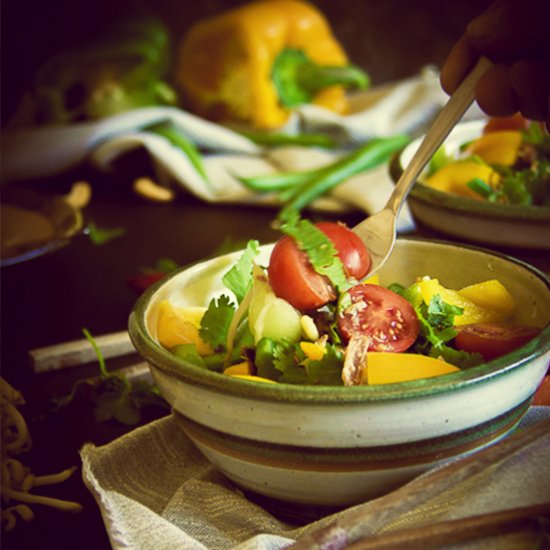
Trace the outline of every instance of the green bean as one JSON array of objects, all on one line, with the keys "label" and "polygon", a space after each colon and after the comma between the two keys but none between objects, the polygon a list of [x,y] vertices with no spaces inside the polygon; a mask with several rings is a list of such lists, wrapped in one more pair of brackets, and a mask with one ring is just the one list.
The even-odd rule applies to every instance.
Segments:
[{"label": "green bean", "polygon": [[258,132],[240,131],[241,134],[257,144],[274,146],[287,145],[292,145],[313,146],[325,148],[331,148],[335,147],[336,143],[335,139],[325,134],[303,134],[295,135],[270,132],[272,133]]},{"label": "green bean", "polygon": [[312,179],[321,175],[329,167],[324,167],[317,169],[302,171],[283,172],[261,176],[247,177],[237,176],[240,182],[251,190],[258,192],[269,192],[287,189],[304,184]]},{"label": "green bean", "polygon": [[299,211],[317,198],[330,190],[340,183],[361,172],[375,167],[386,161],[393,153],[406,145],[409,141],[409,137],[405,135],[398,135],[390,137],[373,139],[353,153],[344,157],[323,171],[318,176],[311,179],[302,186],[298,187],[285,204],[278,215],[279,219],[286,220],[292,211]]},{"label": "green bean", "polygon": [[187,156],[191,163],[204,180],[208,182],[208,177],[202,161],[202,157],[195,145],[182,134],[173,128],[165,124],[158,124],[147,128],[147,130],[164,137],[173,145],[181,149]]}]

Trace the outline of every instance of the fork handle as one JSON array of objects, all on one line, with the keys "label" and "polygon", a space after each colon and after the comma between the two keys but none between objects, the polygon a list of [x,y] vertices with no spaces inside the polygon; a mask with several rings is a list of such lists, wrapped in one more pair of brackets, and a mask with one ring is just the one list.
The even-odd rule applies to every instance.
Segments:
[{"label": "fork handle", "polygon": [[475,99],[475,87],[478,80],[493,66],[492,62],[485,57],[481,57],[471,71],[451,96],[434,121],[397,183],[385,207],[390,209],[397,216],[411,188],[430,159]]}]

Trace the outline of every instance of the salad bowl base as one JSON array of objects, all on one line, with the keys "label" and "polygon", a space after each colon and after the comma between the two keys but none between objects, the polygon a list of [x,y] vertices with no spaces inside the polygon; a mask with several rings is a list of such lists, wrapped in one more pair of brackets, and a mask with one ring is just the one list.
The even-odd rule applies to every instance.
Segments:
[{"label": "salad bowl base", "polygon": [[459,432],[450,433],[445,436],[396,445],[355,447],[331,449],[307,446],[307,440],[302,446],[276,445],[229,435],[198,424],[178,413],[174,413],[183,430],[207,460],[240,488],[277,501],[324,508],[349,506],[382,496],[398,488],[422,473],[455,459],[467,456],[499,441],[514,430],[529,408],[530,399],[501,416]]}]

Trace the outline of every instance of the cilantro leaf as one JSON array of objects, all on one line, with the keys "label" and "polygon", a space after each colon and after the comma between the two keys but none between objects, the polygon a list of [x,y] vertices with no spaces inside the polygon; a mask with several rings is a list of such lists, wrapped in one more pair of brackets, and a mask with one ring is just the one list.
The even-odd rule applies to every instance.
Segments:
[{"label": "cilantro leaf", "polygon": [[307,378],[307,374],[301,363],[305,358],[305,355],[298,345],[284,340],[275,342],[275,348],[273,351],[274,358],[273,363],[274,367],[281,372],[279,382],[294,384],[304,385],[308,383]]},{"label": "cilantro leaf", "polygon": [[313,385],[326,385],[339,386],[343,385],[342,376],[343,359],[343,354],[342,350],[331,345],[327,345],[325,355],[319,360],[313,360],[306,362],[305,368],[307,373],[308,384]]},{"label": "cilantro leaf", "polygon": [[448,341],[456,336],[456,332],[443,338],[442,334],[447,331],[445,329],[453,328],[455,316],[463,314],[463,309],[459,307],[444,302],[439,294],[435,294],[430,301],[429,305],[427,307],[427,320],[438,332],[439,339],[443,339],[444,341]]},{"label": "cilantro leaf", "polygon": [[213,298],[210,302],[208,307],[201,320],[201,324],[199,330],[200,337],[216,351],[222,351],[226,348],[227,336],[231,321],[235,312],[235,307],[228,295],[222,295],[217,298]]},{"label": "cilantro leaf", "polygon": [[131,389],[120,377],[112,376],[102,382],[95,400],[96,404],[94,411],[94,417],[97,422],[103,422],[112,419],[114,419],[125,425],[134,425],[138,424],[141,418],[140,407],[132,398]]},{"label": "cilantro leaf", "polygon": [[252,272],[255,258],[259,252],[259,242],[255,240],[251,240],[247,244],[246,248],[237,263],[221,278],[226,287],[233,292],[238,302],[241,302],[252,284]]},{"label": "cilantro leaf", "polygon": [[90,220],[87,225],[86,232],[93,244],[97,245],[101,245],[120,237],[125,234],[125,229],[121,227],[113,228],[101,228],[94,223],[94,222]]},{"label": "cilantro leaf", "polygon": [[154,405],[169,409],[169,405],[162,397],[157,387],[145,381],[131,382],[122,372],[108,372],[102,352],[89,331],[84,328],[83,332],[93,348],[97,356],[100,372],[98,379],[79,380],[73,387],[69,395],[56,401],[58,406],[68,406],[76,395],[77,390],[83,383],[91,387],[93,391],[94,411],[94,419],[98,422],[104,422],[112,419],[129,426],[137,425],[141,420],[141,409],[147,405]]},{"label": "cilantro leaf", "polygon": [[281,231],[295,239],[299,249],[306,253],[315,271],[320,274],[327,276],[335,288],[341,292],[350,288],[355,282],[350,281],[346,276],[343,265],[337,254],[337,251],[329,238],[309,220],[302,219],[295,213],[286,220],[281,226]]},{"label": "cilantro leaf", "polygon": [[401,285],[394,284],[389,287],[405,298],[413,305],[420,323],[420,334],[410,351],[434,357],[440,357],[449,363],[461,368],[467,368],[483,363],[482,355],[454,349],[446,343],[454,339],[457,333],[454,327],[455,316],[462,314],[462,308],[444,302],[439,294],[433,296],[429,304],[425,304],[419,292],[418,285],[414,284],[406,288]]}]

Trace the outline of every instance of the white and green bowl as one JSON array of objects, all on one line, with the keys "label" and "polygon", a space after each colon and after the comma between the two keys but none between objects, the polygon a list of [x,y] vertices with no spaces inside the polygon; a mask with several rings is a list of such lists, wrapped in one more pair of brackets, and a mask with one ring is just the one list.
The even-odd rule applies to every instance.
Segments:
[{"label": "white and green bowl", "polygon": [[[197,264],[177,272],[148,291],[136,303],[129,320],[130,335],[138,351],[148,362],[155,381],[181,422],[182,428],[209,461],[242,488],[269,497],[289,502],[321,506],[346,506],[378,496],[390,491],[430,468],[454,458],[471,453],[497,441],[512,431],[529,408],[534,393],[546,373],[550,356],[550,280],[538,270],[512,258],[471,247],[412,239],[398,239],[393,255],[380,273],[382,285],[397,282],[407,285],[423,274],[437,277],[446,287],[457,288],[496,277],[509,289],[517,305],[516,322],[545,327],[538,337],[513,353],[474,368],[430,379],[379,386],[329,387],[270,384],[234,378],[191,365],[167,351],[156,341],[155,330],[159,303],[167,298],[180,305],[206,305],[212,297],[223,292],[221,277],[240,254],[228,255]],[[262,261],[267,261],[272,246],[263,246]]]},{"label": "white and green bowl", "polygon": [[[435,189],[423,183],[422,173],[408,196],[408,205],[415,220],[430,229],[452,237],[476,244],[527,249],[550,250],[550,207],[534,206],[506,205],[488,202],[460,196]],[[461,145],[481,136],[486,121],[475,120],[458,124],[449,135],[444,144],[447,154],[455,154]],[[408,145],[390,164],[390,174],[396,183],[422,141],[420,137]]]}]

